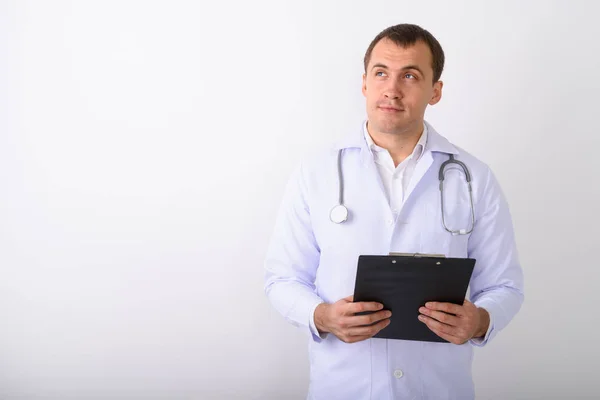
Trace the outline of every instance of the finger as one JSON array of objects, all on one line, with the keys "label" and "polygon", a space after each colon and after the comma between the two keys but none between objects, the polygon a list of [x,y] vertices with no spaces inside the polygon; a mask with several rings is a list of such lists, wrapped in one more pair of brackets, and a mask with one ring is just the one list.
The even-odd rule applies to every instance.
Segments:
[{"label": "finger", "polygon": [[458,345],[463,344],[467,341],[463,339],[443,332],[435,329],[430,328],[432,332],[436,333],[435,334],[451,343],[456,344]]},{"label": "finger", "polygon": [[345,311],[349,315],[366,311],[377,311],[381,310],[384,306],[380,303],[374,302],[357,302],[353,303],[349,303]]},{"label": "finger", "polygon": [[390,319],[385,320],[381,321],[374,325],[370,326],[362,326],[350,328],[346,331],[348,336],[364,336],[371,337],[378,333],[381,330],[386,327],[390,324]]},{"label": "finger", "polygon": [[432,310],[441,311],[452,314],[459,315],[463,315],[465,314],[462,306],[451,303],[437,302],[426,302],[425,307]]},{"label": "finger", "polygon": [[435,329],[444,333],[452,335],[456,335],[457,331],[455,327],[450,326],[440,322],[430,317],[422,315],[419,315],[419,320],[427,325],[431,329]]},{"label": "finger", "polygon": [[360,326],[371,325],[381,320],[386,319],[391,317],[392,313],[388,310],[383,310],[381,311],[366,315],[348,317],[348,326],[352,327],[355,326]]},{"label": "finger", "polygon": [[353,302],[353,295],[351,295],[346,297],[342,299],[340,299],[346,302]]},{"label": "finger", "polygon": [[454,326],[459,326],[461,319],[451,314],[445,313],[444,312],[431,310],[425,307],[419,308],[419,312],[436,320],[447,325]]}]

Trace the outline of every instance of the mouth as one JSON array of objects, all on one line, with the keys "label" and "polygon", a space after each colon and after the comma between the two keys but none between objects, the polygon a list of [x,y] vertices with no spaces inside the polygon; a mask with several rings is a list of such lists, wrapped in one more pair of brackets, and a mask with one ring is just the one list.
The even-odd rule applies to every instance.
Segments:
[{"label": "mouth", "polygon": [[379,106],[378,108],[383,111],[392,113],[404,111],[403,109],[395,108],[397,107],[387,106]]}]

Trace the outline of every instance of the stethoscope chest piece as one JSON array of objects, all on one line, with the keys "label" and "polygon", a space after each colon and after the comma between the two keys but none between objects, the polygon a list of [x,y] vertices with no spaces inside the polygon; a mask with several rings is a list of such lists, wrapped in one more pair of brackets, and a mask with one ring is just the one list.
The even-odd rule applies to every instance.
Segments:
[{"label": "stethoscope chest piece", "polygon": [[342,223],[346,221],[348,217],[348,210],[344,205],[338,204],[331,209],[330,214],[330,220],[335,223],[338,224]]}]

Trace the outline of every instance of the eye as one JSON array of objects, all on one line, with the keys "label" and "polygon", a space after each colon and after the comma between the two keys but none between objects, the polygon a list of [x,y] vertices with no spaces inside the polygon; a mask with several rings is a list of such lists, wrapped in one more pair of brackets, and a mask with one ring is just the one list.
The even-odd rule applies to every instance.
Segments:
[{"label": "eye", "polygon": [[384,76],[385,72],[381,71],[377,71],[375,75],[378,76]]},{"label": "eye", "polygon": [[416,76],[415,75],[411,73],[408,73],[404,75],[406,78],[411,79],[416,79]]}]

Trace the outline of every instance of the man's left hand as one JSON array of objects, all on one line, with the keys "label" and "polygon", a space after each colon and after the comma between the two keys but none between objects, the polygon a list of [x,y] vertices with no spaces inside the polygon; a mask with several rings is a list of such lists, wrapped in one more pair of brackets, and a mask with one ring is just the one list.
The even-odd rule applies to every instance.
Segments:
[{"label": "man's left hand", "polygon": [[488,312],[484,308],[479,308],[469,301],[465,299],[462,306],[451,303],[431,302],[426,303],[425,307],[419,307],[419,320],[423,322],[436,334],[449,342],[456,344],[464,344],[470,339],[476,337],[483,337],[486,333],[488,329],[490,321]]}]

